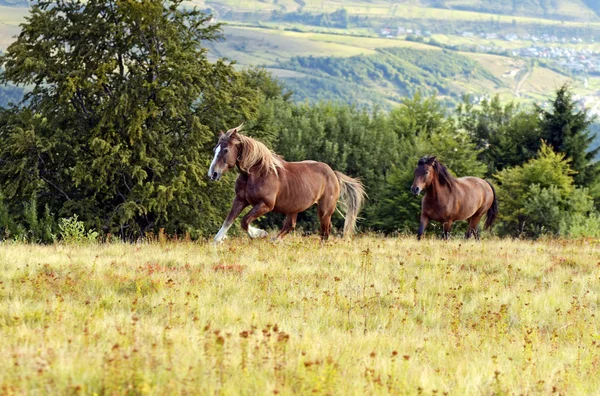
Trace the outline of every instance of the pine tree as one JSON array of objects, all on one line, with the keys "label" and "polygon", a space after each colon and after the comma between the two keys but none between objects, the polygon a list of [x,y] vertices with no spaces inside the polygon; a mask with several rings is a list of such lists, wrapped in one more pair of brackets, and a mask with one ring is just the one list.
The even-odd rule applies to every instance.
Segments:
[{"label": "pine tree", "polygon": [[594,162],[594,158],[600,151],[600,147],[592,150],[591,146],[595,137],[589,129],[595,118],[589,116],[586,109],[578,110],[577,105],[567,85],[563,85],[556,91],[556,96],[551,102],[551,109],[547,111],[537,106],[540,119],[540,126],[544,140],[557,152],[565,153],[567,158],[571,159],[571,167],[576,173],[574,178],[577,185],[586,186],[592,185],[598,178],[600,170],[600,163]]}]

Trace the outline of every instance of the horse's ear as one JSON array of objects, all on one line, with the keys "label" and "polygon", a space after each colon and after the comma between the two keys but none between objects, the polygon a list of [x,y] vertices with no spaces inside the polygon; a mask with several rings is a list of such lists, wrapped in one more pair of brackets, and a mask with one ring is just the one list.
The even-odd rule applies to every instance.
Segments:
[{"label": "horse's ear", "polygon": [[432,166],[435,166],[436,162],[436,158],[437,157],[433,156],[428,159],[428,164]]},{"label": "horse's ear", "polygon": [[225,134],[224,131],[220,130],[219,133],[219,137],[221,137]]},{"label": "horse's ear", "polygon": [[244,124],[243,122],[242,124],[235,128],[229,130],[226,135],[228,136],[226,137],[232,137],[236,135],[242,128]]}]

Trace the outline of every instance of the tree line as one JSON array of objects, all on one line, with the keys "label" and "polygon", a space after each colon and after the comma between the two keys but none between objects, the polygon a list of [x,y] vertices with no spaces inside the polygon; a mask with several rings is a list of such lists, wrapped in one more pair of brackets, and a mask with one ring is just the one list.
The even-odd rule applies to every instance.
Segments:
[{"label": "tree line", "polygon": [[[591,116],[577,107],[566,85],[555,92],[548,109],[520,107],[495,98],[475,108],[467,99],[452,111],[435,98],[417,93],[389,111],[369,110],[342,103],[320,102],[315,104],[294,102],[288,89],[259,67],[239,71],[224,60],[210,62],[203,44],[220,38],[219,25],[210,25],[208,15],[181,7],[181,1],[121,2],[59,0],[36,3],[18,38],[0,58],[2,82],[31,87],[22,103],[0,108],[0,222],[3,238],[45,242],[53,240],[75,215],[88,229],[130,241],[161,230],[168,234],[189,234],[193,239],[209,236],[218,230],[233,197],[234,171],[220,183],[209,183],[206,174],[218,133],[246,120],[246,133],[263,141],[289,161],[311,159],[326,162],[335,169],[363,179],[370,198],[361,216],[361,229],[387,233],[410,232],[417,228],[420,201],[408,192],[418,157],[433,153],[457,175],[484,176],[498,187],[501,217],[496,234],[535,238],[542,235],[600,236],[600,191],[599,164],[593,160],[599,149],[592,149]],[[299,227],[310,232],[315,226],[314,211],[299,217]],[[276,214],[263,220],[265,226],[281,224]]]}]

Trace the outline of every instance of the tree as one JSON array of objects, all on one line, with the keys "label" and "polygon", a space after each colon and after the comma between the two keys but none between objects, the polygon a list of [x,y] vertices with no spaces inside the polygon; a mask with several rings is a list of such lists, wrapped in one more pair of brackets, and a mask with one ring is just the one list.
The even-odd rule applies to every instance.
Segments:
[{"label": "tree", "polygon": [[525,111],[513,103],[502,105],[498,96],[488,100],[482,101],[481,106],[477,108],[472,105],[469,98],[465,97],[457,109],[457,117],[459,126],[466,130],[481,151],[478,158],[488,166],[487,177],[507,167],[520,165],[535,157],[541,145],[542,133],[538,126],[539,120],[537,112]]},{"label": "tree", "polygon": [[598,180],[598,175],[600,171],[600,163],[594,162],[594,158],[600,151],[600,147],[591,150],[595,135],[589,129],[595,118],[589,116],[586,109],[578,110],[577,105],[567,85],[563,85],[556,92],[556,97],[550,102],[551,106],[550,112],[538,106],[536,111],[539,113],[542,136],[555,151],[565,153],[567,158],[571,159],[571,167],[577,173],[574,177],[576,184],[582,186],[590,185]]},{"label": "tree", "polygon": [[499,185],[497,191],[500,204],[500,217],[501,223],[499,229],[501,233],[516,236],[536,237],[545,234],[557,235],[564,229],[569,227],[572,219],[590,215],[593,211],[593,202],[586,189],[576,187],[573,178],[574,172],[571,167],[570,160],[562,153],[556,153],[550,146],[543,142],[537,157],[523,165],[504,169],[495,175]]},{"label": "tree", "polygon": [[77,214],[91,226],[129,239],[164,226],[169,233],[189,231],[197,235],[220,224],[231,194],[231,184],[207,185],[205,176],[216,131],[252,117],[263,97],[230,65],[221,60],[211,64],[202,43],[220,38],[219,25],[207,25],[210,17],[198,11],[181,8],[182,0],[138,2],[59,0],[34,3],[18,38],[0,58],[0,65],[5,68],[0,82],[32,86],[23,107],[14,107],[0,114],[0,187],[13,213],[23,212],[22,202],[31,202],[33,197],[42,210],[46,206],[57,216],[66,217]]}]

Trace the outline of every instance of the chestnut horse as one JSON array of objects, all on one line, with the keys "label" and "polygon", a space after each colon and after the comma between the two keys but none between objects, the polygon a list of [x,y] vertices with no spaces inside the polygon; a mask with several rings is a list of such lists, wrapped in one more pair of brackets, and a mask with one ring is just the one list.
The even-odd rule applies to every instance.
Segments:
[{"label": "chestnut horse", "polygon": [[216,181],[230,168],[237,167],[240,172],[235,185],[236,194],[229,214],[215,237],[215,242],[222,241],[236,217],[248,206],[252,206],[251,210],[242,218],[241,225],[251,238],[266,237],[268,232],[251,226],[252,221],[271,211],[286,214],[284,225],[277,236],[279,240],[295,227],[298,213],[304,211],[316,203],[321,226],[321,235],[323,240],[327,239],[331,231],[331,217],[336,209],[338,199],[341,194],[342,208],[345,212],[344,236],[350,236],[354,230],[357,218],[365,197],[364,188],[360,181],[333,170],[325,163],[313,161],[287,162],[275,154],[260,142],[239,133],[243,124],[220,135],[208,173],[209,179]]},{"label": "chestnut horse", "polygon": [[422,209],[418,236],[420,240],[430,220],[434,220],[443,224],[443,239],[448,239],[450,230],[454,221],[468,220],[468,228],[465,236],[467,240],[472,234],[479,240],[479,232],[478,225],[483,215],[487,212],[485,227],[487,229],[492,225],[498,214],[498,204],[494,187],[488,182],[478,177],[466,177],[456,178],[451,175],[446,167],[432,156],[424,156],[418,161],[418,165],[414,173],[414,179],[411,190],[416,196],[422,191],[426,191],[422,203]]}]

